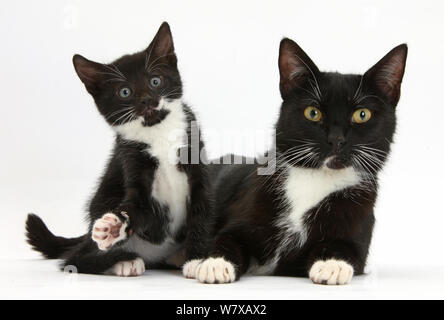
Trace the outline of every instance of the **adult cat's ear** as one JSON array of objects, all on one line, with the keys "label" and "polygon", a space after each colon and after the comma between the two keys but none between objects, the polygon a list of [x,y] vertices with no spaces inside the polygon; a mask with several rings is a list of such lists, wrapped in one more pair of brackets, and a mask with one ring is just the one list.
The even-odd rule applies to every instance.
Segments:
[{"label": "adult cat's ear", "polygon": [[167,22],[163,22],[160,27],[156,35],[153,40],[149,46],[146,50],[147,51],[148,63],[152,63],[156,59],[160,60],[161,59],[167,60],[170,65],[176,66],[177,60],[175,53],[172,35],[169,24]]},{"label": "adult cat's ear", "polygon": [[371,68],[364,74],[365,82],[379,91],[387,100],[391,105],[396,106],[399,100],[401,84],[404,74],[408,48],[406,44],[401,44],[393,49]]},{"label": "adult cat's ear", "polygon": [[87,90],[92,94],[98,87],[100,83],[103,78],[104,67],[102,64],[91,61],[87,59],[80,55],[77,54],[73,56],[73,62],[75,70],[80,79],[84,84]]},{"label": "adult cat's ear", "polygon": [[295,42],[287,38],[281,39],[279,54],[280,87],[281,95],[284,98],[297,87],[301,87],[306,81],[316,81],[316,76],[319,72],[318,68],[308,56]]}]

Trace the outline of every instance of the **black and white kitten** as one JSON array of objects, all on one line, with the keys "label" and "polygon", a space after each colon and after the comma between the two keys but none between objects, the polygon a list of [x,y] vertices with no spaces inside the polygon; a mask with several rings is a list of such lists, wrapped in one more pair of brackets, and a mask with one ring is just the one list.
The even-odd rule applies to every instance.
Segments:
[{"label": "black and white kitten", "polygon": [[314,283],[327,284],[347,284],[354,274],[362,274],[366,263],[375,218],[373,213],[377,192],[377,175],[389,154],[396,123],[395,108],[398,102],[408,49],[405,44],[396,47],[363,75],[320,72],[314,63],[296,43],[289,39],[282,39],[280,46],[279,64],[280,74],[280,90],[283,101],[279,118],[276,127],[276,170],[268,175],[256,175],[260,165],[221,165],[212,167],[209,174],[213,177],[216,200],[215,208],[217,233],[209,259],[188,261],[183,268],[184,275],[206,283],[224,283],[234,281],[247,272],[254,274],[310,277]]},{"label": "black and white kitten", "polygon": [[[145,266],[151,267],[166,266],[180,267],[186,259],[200,257],[204,254],[204,245],[209,232],[211,212],[207,185],[207,169],[199,160],[192,165],[178,159],[189,159],[192,149],[190,131],[197,129],[196,119],[190,108],[182,102],[182,85],[169,24],[163,23],[151,44],[144,51],[122,57],[110,64],[102,64],[90,61],[79,55],[72,57],[76,72],[95,102],[99,111],[116,133],[115,147],[99,186],[89,205],[90,232],[83,236],[71,239],[54,236],[39,217],[31,214],[26,223],[28,241],[34,248],[48,258],[63,258],[65,266],[74,266],[79,273],[112,274],[120,276],[141,275],[145,270]],[[198,143],[192,145],[200,152],[203,147],[199,136]]]}]

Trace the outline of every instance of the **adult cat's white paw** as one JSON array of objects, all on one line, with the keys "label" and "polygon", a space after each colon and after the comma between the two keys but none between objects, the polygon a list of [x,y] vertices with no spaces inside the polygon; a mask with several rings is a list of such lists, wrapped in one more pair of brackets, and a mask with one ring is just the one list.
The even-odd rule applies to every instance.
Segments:
[{"label": "adult cat's white paw", "polygon": [[311,268],[309,272],[309,276],[311,280],[315,283],[319,284],[336,285],[341,285],[348,284],[351,280],[353,276],[354,271],[352,266],[348,263],[342,260],[328,259],[330,260],[319,260],[314,263]]},{"label": "adult cat's white paw", "polygon": [[229,283],[235,281],[236,276],[235,269],[232,263],[228,261],[221,257],[217,258],[209,258],[200,263],[196,268],[196,278],[199,282],[204,283],[212,284],[217,283]]},{"label": "adult cat's white paw", "polygon": [[188,261],[183,265],[182,272],[185,278],[195,279],[196,278],[196,274],[197,268],[203,261],[202,259],[194,259],[189,261]]},{"label": "adult cat's white paw", "polygon": [[123,261],[118,263],[113,266],[111,270],[111,274],[119,276],[127,277],[134,276],[138,276],[142,275],[145,271],[145,265],[144,261],[140,258],[137,258],[131,261]]},{"label": "adult cat's white paw", "polygon": [[106,250],[113,246],[117,242],[126,239],[126,234],[127,222],[122,223],[120,219],[116,215],[112,213],[107,213],[99,219],[95,221],[92,232],[92,239],[97,243],[99,250]]}]

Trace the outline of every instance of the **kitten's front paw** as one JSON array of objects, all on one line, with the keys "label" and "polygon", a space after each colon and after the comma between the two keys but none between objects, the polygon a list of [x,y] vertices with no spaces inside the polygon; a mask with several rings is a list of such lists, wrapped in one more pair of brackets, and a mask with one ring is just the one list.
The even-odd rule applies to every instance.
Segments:
[{"label": "kitten's front paw", "polygon": [[[94,224],[92,232],[92,239],[97,243],[99,250],[106,250],[113,246],[116,242],[123,240],[127,237],[126,233],[126,229],[128,225],[128,220],[122,222],[119,217],[112,213],[107,213],[101,217],[103,218],[98,219]],[[127,214],[122,213],[123,217],[127,217]]]},{"label": "kitten's front paw", "polygon": [[145,271],[145,265],[144,261],[140,258],[137,258],[131,261],[123,261],[116,264],[112,267],[111,272],[114,275],[126,277],[134,276],[138,276],[142,275]]},{"label": "kitten's front paw", "polygon": [[234,282],[236,278],[235,268],[231,262],[227,261],[224,258],[221,257],[217,258],[209,258],[200,263],[196,268],[196,278],[199,282],[204,283],[212,284],[217,283],[227,283]]},{"label": "kitten's front paw", "polygon": [[341,285],[348,284],[351,280],[353,276],[354,271],[352,266],[348,263],[342,260],[328,259],[330,260],[319,260],[314,263],[311,268],[309,274],[310,279],[315,283],[319,284],[336,285]]},{"label": "kitten's front paw", "polygon": [[187,261],[184,265],[182,269],[183,275],[187,278],[191,279],[195,279],[196,278],[196,274],[197,268],[202,262],[204,260],[200,259],[192,259],[194,260]]}]

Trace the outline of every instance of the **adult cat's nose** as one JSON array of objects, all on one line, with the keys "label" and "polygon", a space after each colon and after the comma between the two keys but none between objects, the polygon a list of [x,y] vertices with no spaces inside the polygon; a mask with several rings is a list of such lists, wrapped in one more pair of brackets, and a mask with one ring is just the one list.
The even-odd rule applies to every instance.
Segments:
[{"label": "adult cat's nose", "polygon": [[328,136],[328,143],[332,146],[335,151],[339,151],[338,150],[345,145],[346,141],[345,137],[341,129],[337,127],[331,129]]}]

